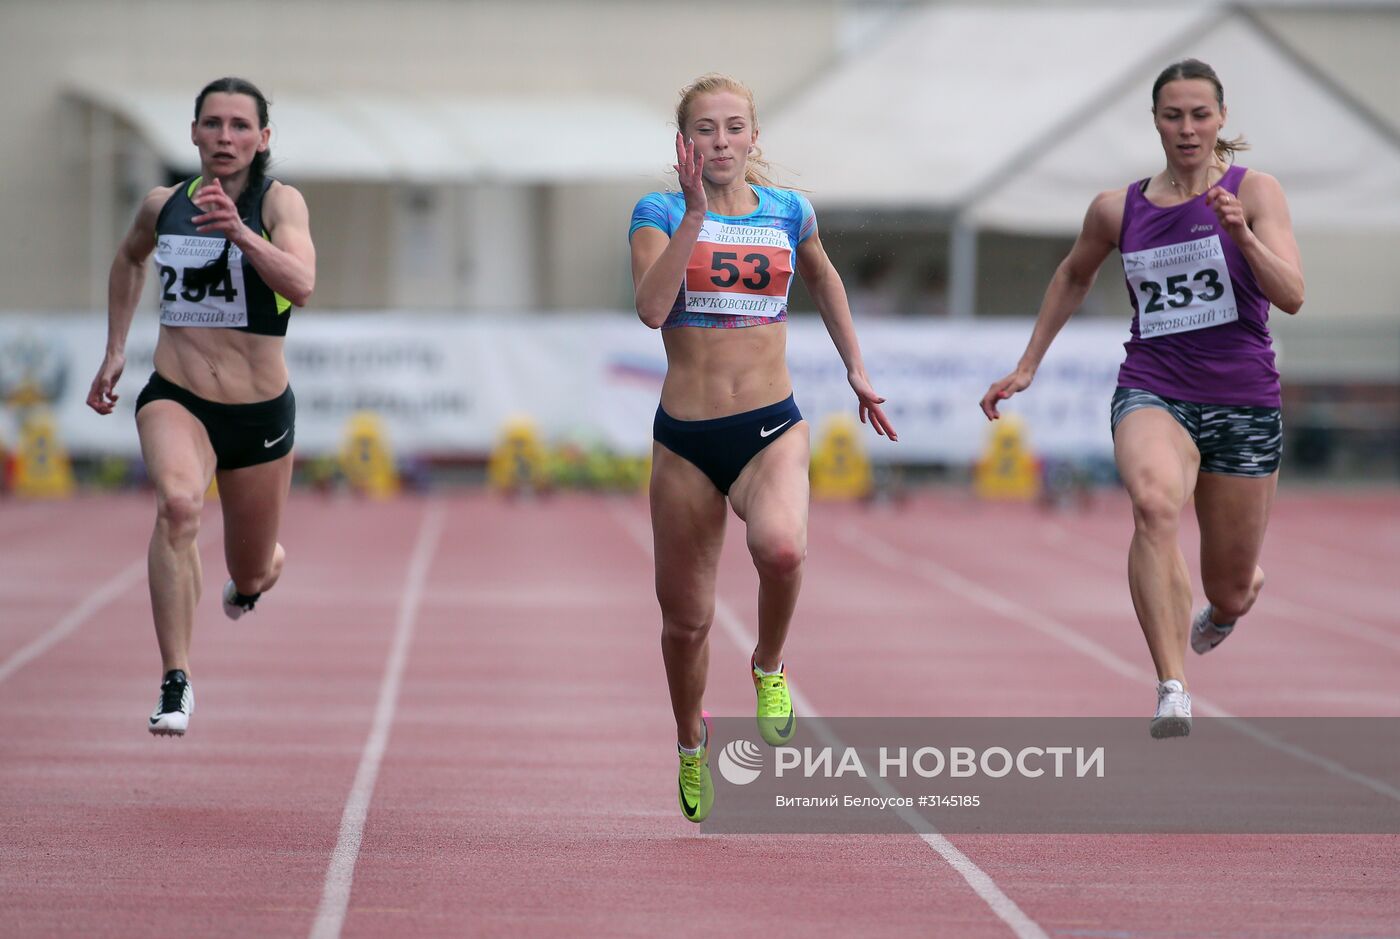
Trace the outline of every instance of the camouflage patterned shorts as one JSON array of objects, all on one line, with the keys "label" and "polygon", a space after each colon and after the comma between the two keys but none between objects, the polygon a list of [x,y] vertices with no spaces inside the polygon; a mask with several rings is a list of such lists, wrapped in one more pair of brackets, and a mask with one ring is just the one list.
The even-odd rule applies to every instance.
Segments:
[{"label": "camouflage patterned shorts", "polygon": [[1201,404],[1166,398],[1145,390],[1119,387],[1113,396],[1111,408],[1111,426],[1114,431],[1124,416],[1140,408],[1153,407],[1167,410],[1186,431],[1196,445],[1201,457],[1200,472],[1261,478],[1277,471],[1282,453],[1282,416],[1279,408]]}]

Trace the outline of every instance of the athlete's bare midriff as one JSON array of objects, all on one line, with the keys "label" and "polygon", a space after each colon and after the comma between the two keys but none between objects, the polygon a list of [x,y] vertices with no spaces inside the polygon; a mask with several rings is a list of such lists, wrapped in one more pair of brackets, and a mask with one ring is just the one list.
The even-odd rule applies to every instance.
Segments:
[{"label": "athlete's bare midriff", "polygon": [[254,403],[273,399],[281,395],[288,385],[288,374],[283,354],[284,337],[263,335],[224,328],[198,328],[162,326],[154,357],[155,368],[164,378],[209,401],[233,404]]},{"label": "athlete's bare midriff", "polygon": [[786,323],[778,323],[734,329],[682,327],[664,330],[663,337],[668,359],[668,369],[661,395],[661,408],[676,420],[705,420],[750,411],[783,400],[793,392],[786,361]]}]

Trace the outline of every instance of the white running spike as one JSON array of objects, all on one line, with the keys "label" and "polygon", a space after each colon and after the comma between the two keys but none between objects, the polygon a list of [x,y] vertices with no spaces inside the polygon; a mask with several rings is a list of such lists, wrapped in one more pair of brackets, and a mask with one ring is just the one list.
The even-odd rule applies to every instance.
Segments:
[{"label": "white running spike", "polygon": [[1179,680],[1169,679],[1164,682],[1159,682],[1157,688],[1158,699],[1156,711],[1149,727],[1151,736],[1158,739],[1170,737],[1189,735],[1192,723],[1191,706],[1191,698]]}]

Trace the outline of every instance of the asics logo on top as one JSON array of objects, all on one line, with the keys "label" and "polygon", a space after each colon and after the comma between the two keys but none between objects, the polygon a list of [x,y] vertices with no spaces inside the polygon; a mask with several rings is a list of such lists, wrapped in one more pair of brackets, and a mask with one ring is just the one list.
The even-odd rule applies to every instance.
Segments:
[{"label": "asics logo on top", "polygon": [[746,785],[757,779],[761,772],[763,764],[762,752],[758,746],[749,740],[735,740],[726,745],[721,752],[718,760],[720,772],[724,779],[735,785]]},{"label": "asics logo on top", "polygon": [[1196,224],[1190,227],[1190,233],[1194,234],[1201,232],[1214,231],[1215,226],[1211,224]]},{"label": "asics logo on top", "polygon": [[766,427],[761,427],[760,432],[761,438],[766,438],[780,430],[788,424],[791,423],[791,418],[771,429],[767,429]]},{"label": "asics logo on top", "polygon": [[281,435],[272,440],[265,440],[263,444],[265,448],[270,448],[285,438],[290,432],[290,428]]}]

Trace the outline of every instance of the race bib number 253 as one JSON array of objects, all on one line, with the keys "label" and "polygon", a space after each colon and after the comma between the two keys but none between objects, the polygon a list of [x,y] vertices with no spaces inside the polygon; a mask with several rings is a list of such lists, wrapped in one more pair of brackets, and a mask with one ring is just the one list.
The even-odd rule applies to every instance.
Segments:
[{"label": "race bib number 253", "polygon": [[1126,253],[1122,256],[1126,278],[1137,302],[1139,337],[1145,339],[1217,326],[1238,320],[1238,310],[1219,234],[1202,239]]}]

